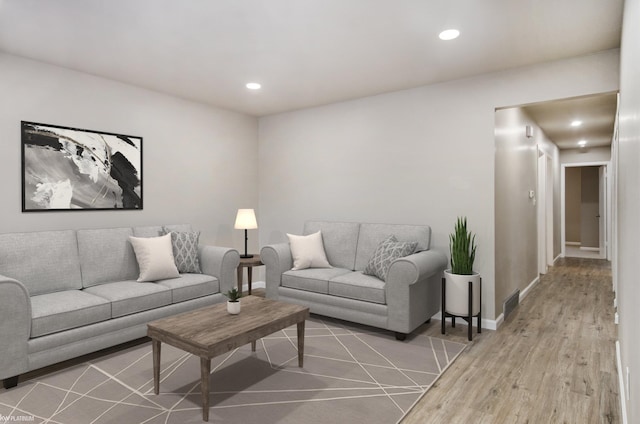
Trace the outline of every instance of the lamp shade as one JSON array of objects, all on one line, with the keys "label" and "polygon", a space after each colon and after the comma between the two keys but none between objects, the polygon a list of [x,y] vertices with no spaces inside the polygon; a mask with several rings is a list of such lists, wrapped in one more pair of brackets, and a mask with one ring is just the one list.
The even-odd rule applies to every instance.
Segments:
[{"label": "lamp shade", "polygon": [[255,213],[253,209],[238,209],[238,210],[234,227],[236,229],[258,229]]}]

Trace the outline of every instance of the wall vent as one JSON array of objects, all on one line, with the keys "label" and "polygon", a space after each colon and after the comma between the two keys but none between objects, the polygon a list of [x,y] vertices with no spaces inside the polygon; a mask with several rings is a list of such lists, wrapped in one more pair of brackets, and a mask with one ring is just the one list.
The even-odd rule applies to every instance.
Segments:
[{"label": "wall vent", "polygon": [[508,319],[507,318],[519,304],[520,290],[516,288],[515,292],[506,299],[503,306],[503,310],[504,320]]}]

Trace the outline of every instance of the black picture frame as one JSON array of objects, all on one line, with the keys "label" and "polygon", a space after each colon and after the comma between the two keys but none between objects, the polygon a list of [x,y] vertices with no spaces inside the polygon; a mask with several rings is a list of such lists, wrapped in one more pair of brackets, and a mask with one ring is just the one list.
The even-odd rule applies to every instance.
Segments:
[{"label": "black picture frame", "polygon": [[109,210],[143,210],[142,146],[143,137],[133,136],[25,121],[21,121],[22,191],[22,212]]}]

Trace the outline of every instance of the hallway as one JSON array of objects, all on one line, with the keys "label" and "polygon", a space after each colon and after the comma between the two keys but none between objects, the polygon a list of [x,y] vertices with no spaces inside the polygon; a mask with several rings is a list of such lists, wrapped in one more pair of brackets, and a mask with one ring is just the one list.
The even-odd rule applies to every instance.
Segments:
[{"label": "hallway", "polygon": [[600,254],[600,250],[589,250],[581,249],[577,246],[567,244],[565,247],[565,257],[570,258],[568,257],[577,258],[584,258],[599,259],[601,258]]},{"label": "hallway", "polygon": [[[566,258],[558,261],[541,280],[497,332],[485,331],[479,335],[474,334],[474,341],[463,354],[404,419],[401,424],[448,423],[510,423],[621,423],[620,406],[615,358],[616,327],[614,323],[614,313],[610,263],[604,260]],[[465,341],[466,326],[458,325],[455,330],[447,326],[447,339]],[[430,334],[440,337],[439,322],[431,323]]]}]

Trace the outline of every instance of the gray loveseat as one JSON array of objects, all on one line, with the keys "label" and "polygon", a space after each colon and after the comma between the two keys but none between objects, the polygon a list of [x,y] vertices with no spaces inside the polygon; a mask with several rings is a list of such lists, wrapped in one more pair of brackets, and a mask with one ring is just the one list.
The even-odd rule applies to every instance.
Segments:
[{"label": "gray loveseat", "polygon": [[[134,251],[129,241],[129,236],[150,237],[161,235],[163,226],[148,227],[72,230],[0,234],[0,376],[6,389],[16,385],[20,374],[81,355],[145,336],[147,323],[159,318],[224,301],[223,293],[235,286],[236,269],[239,263],[239,253],[234,249],[210,246],[198,246],[201,274],[183,274],[178,278],[142,283],[137,281],[139,270]],[[191,231],[190,225],[166,226],[168,231]]]},{"label": "gray loveseat", "polygon": [[[337,318],[394,331],[397,339],[401,340],[440,310],[441,276],[447,264],[447,257],[439,252],[429,250],[431,231],[429,226],[310,221],[305,223],[303,236],[321,231],[326,256],[333,268],[312,268],[292,271],[293,262],[289,242],[265,246],[261,250],[261,258],[266,267],[266,297],[309,306],[312,313]],[[362,273],[379,243],[390,235],[395,235],[399,241],[418,241],[417,253],[395,260],[389,269],[386,282]]]}]

